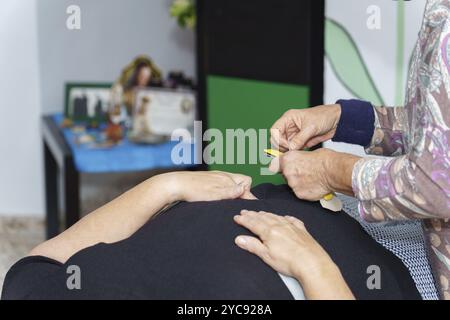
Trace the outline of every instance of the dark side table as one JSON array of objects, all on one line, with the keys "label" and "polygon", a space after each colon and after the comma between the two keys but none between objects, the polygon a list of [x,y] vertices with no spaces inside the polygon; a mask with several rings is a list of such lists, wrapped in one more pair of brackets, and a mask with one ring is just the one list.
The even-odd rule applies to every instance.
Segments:
[{"label": "dark side table", "polygon": [[[62,202],[61,207],[65,217],[63,228],[66,229],[78,221],[80,217],[80,193],[79,189],[80,181],[80,175],[75,167],[72,150],[65,139],[59,127],[55,122],[52,116],[42,116],[42,133],[44,153],[45,179],[46,226],[46,235],[47,239],[51,238],[59,234],[61,225],[59,216],[60,200],[60,196],[59,189],[62,193],[61,196]],[[58,181],[60,177],[61,184],[60,188]]]},{"label": "dark side table", "polygon": [[[174,164],[171,156],[173,147],[180,142],[172,141],[151,145],[135,144],[125,138],[119,145],[108,149],[97,149],[75,143],[76,134],[69,129],[62,129],[59,124],[63,121],[63,114],[42,116],[42,133],[44,153],[45,173],[46,232],[47,239],[56,236],[60,231],[68,228],[79,220],[81,208],[80,201],[80,173],[115,173],[136,172],[148,170],[201,170],[203,166],[195,164],[194,157],[189,164]],[[194,144],[190,142],[183,142],[192,150],[191,155],[195,154]],[[102,131],[89,129],[88,133],[98,134]],[[60,208],[63,214],[60,219]]]}]

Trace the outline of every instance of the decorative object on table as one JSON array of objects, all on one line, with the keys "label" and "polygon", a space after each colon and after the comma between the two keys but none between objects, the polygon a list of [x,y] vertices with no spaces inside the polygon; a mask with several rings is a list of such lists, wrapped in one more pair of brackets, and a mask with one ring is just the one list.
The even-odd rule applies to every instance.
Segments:
[{"label": "decorative object on table", "polygon": [[109,118],[107,126],[105,132],[105,136],[107,141],[113,144],[118,144],[124,137],[124,130],[123,125],[125,121],[126,115],[125,116],[121,106],[116,104],[109,113]]},{"label": "decorative object on table", "polygon": [[70,119],[65,117],[61,123],[60,126],[62,128],[69,128],[73,126],[73,121]]},{"label": "decorative object on table", "polygon": [[70,131],[71,129],[72,133],[77,134],[82,134],[86,132],[86,126],[84,125],[75,125],[71,127],[70,126]]},{"label": "decorative object on table", "polygon": [[136,90],[135,106],[132,121],[132,128],[128,138],[132,141],[140,143],[156,143],[165,141],[169,139],[174,130],[179,129],[192,129],[195,118],[196,110],[196,97],[194,91],[184,90],[175,90],[156,88],[150,88],[146,89],[140,89]]},{"label": "decorative object on table", "polygon": [[76,136],[75,141],[76,144],[78,145],[82,145],[91,144],[95,142],[95,136],[91,134],[82,134],[78,136]]},{"label": "decorative object on table", "polygon": [[87,125],[97,126],[103,123],[107,120],[107,114],[110,107],[111,99],[111,83],[67,83],[65,86],[65,106],[64,113],[65,119],[62,124],[63,127],[71,127],[74,123],[81,122]]},{"label": "decorative object on table", "polygon": [[81,133],[73,133],[73,140],[74,144],[78,147],[83,147],[87,149],[109,149],[116,146],[120,143],[120,139],[115,141],[107,139],[105,132],[98,130],[91,130]]},{"label": "decorative object on table", "polygon": [[166,80],[164,82],[164,86],[165,88],[178,89],[183,89],[194,90],[195,88],[194,82],[192,78],[190,78],[186,77],[184,73],[180,71],[170,71],[168,75]]},{"label": "decorative object on table", "polygon": [[114,108],[118,105],[123,105],[125,106],[129,116],[131,116],[134,104],[134,93],[136,88],[157,87],[162,87],[162,75],[160,70],[153,62],[150,57],[143,55],[137,57],[123,69],[120,77],[114,84],[112,88],[112,93]]},{"label": "decorative object on table", "polygon": [[152,133],[152,132],[149,126],[148,117],[148,113],[151,100],[149,96],[143,96],[141,99],[136,101],[136,109],[134,113],[132,122],[133,128],[129,135],[130,140],[133,141],[143,143],[158,143],[166,140],[166,137]]},{"label": "decorative object on table", "polygon": [[174,0],[170,8],[170,15],[178,20],[176,21],[180,27],[185,28],[194,29],[196,25],[196,10],[194,0]]}]

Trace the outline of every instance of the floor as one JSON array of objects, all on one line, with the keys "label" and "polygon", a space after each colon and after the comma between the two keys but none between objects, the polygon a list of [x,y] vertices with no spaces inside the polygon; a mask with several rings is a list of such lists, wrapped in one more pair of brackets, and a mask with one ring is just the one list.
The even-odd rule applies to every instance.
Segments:
[{"label": "floor", "polygon": [[44,223],[42,218],[32,217],[0,217],[0,289],[3,285],[3,283],[6,273],[13,264],[21,258],[27,255],[29,251],[44,240]]}]

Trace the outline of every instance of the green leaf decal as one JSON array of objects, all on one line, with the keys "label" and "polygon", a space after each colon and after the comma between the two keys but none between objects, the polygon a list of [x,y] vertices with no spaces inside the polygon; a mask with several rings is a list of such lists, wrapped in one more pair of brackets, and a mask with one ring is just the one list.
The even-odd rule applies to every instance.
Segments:
[{"label": "green leaf decal", "polygon": [[375,84],[359,51],[353,39],[343,26],[331,19],[326,19],[325,32],[325,47],[326,55],[336,76],[347,89],[357,98],[366,100],[371,102],[375,105],[384,105],[384,101]]}]

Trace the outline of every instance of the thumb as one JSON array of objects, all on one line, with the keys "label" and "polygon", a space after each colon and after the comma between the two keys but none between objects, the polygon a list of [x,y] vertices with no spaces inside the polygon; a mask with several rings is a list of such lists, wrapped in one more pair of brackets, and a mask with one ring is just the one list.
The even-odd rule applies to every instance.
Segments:
[{"label": "thumb", "polygon": [[246,177],[244,178],[249,178],[242,181],[237,184],[242,187],[243,191],[242,192],[239,196],[241,199],[248,200],[257,200],[257,197],[254,196],[250,190],[251,188],[251,179],[250,177]]},{"label": "thumb", "polygon": [[246,189],[240,197],[241,199],[248,200],[257,200],[258,198],[254,195],[253,194],[251,191]]},{"label": "thumb", "polygon": [[226,188],[225,193],[225,197],[228,199],[233,199],[241,197],[244,194],[245,190],[244,186],[240,184],[235,184],[232,186],[230,186]]},{"label": "thumb", "polygon": [[242,175],[244,174],[229,173],[230,176],[235,183],[242,186],[244,190],[240,196],[240,198],[248,200],[257,200],[257,197],[256,197],[252,194],[250,190],[252,186],[252,179],[250,176]]},{"label": "thumb", "polygon": [[280,157],[274,158],[271,162],[269,167],[269,171],[273,172],[274,173],[279,173],[281,172],[280,163],[280,158],[284,156],[282,156]]},{"label": "thumb", "polygon": [[308,141],[313,137],[314,137],[314,132],[312,128],[310,127],[306,127],[306,128],[302,130],[293,137],[289,143],[289,148],[291,151],[294,150],[298,150],[303,149]]}]

